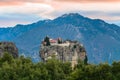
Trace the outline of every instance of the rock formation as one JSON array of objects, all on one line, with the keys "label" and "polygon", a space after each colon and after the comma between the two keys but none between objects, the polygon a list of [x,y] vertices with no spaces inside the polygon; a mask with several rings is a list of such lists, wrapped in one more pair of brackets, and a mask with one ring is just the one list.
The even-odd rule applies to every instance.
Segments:
[{"label": "rock formation", "polygon": [[53,40],[51,40],[55,42],[55,43],[52,42],[51,45],[47,46],[46,46],[42,44],[41,43],[40,52],[40,56],[43,61],[47,61],[47,60],[52,58],[52,56],[55,56],[55,58],[62,61],[63,62],[71,62],[72,66],[72,67],[77,64],[77,63],[79,59],[83,61],[86,60],[87,56],[86,55],[86,51],[82,44],[78,43],[80,42],[74,41],[65,41],[61,43],[62,44],[57,43]]},{"label": "rock formation", "polygon": [[0,42],[0,57],[2,57],[4,53],[8,53],[13,55],[12,56],[15,58],[18,57],[18,50],[15,44],[11,42]]}]

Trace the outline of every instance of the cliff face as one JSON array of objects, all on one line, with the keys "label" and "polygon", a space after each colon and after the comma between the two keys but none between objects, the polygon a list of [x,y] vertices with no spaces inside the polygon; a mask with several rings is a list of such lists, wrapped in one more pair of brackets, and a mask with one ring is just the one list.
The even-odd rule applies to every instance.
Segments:
[{"label": "cliff face", "polygon": [[85,49],[82,44],[81,44],[76,41],[67,41],[61,44],[57,44],[57,43],[52,45],[52,44],[49,46],[47,46],[41,45],[40,54],[41,59],[44,61],[45,61],[52,58],[52,56],[56,56],[54,57],[57,58],[57,59],[62,61],[65,62],[71,62],[73,67],[75,65],[76,65],[79,59],[83,61],[84,61],[86,57],[86,53]]},{"label": "cliff face", "polygon": [[11,53],[14,58],[18,57],[18,50],[15,44],[11,42],[0,42],[0,57],[2,57],[5,52],[9,53],[10,55]]}]

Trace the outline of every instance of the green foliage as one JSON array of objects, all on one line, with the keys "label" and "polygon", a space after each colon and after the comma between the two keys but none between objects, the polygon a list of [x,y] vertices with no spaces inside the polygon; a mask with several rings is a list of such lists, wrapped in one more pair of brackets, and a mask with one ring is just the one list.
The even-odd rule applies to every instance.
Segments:
[{"label": "green foliage", "polygon": [[78,65],[73,69],[71,68],[71,64],[68,62],[63,63],[63,62],[56,60],[55,58],[51,59],[44,63],[44,62],[33,63],[30,58],[25,58],[22,56],[18,58],[14,58],[10,55],[7,53],[6,52],[2,58],[0,58],[0,80],[119,80],[120,78],[120,62],[113,62],[112,66],[107,63],[97,65],[89,64],[85,65],[83,61],[78,61]]}]

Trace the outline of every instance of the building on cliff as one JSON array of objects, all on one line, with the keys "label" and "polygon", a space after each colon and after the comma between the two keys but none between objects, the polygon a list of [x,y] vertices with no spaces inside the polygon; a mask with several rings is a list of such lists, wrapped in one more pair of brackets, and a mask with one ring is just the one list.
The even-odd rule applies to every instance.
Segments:
[{"label": "building on cliff", "polygon": [[[63,62],[71,62],[72,67],[74,67],[78,62],[78,60],[86,61],[85,63],[87,63],[87,61],[86,51],[82,44],[76,41],[72,41],[68,40],[64,41],[60,38],[56,39],[51,39],[48,37],[46,37],[42,43],[40,49],[40,56],[43,61],[47,61],[47,60],[52,58],[53,54],[55,57],[55,58]],[[49,40],[46,40],[47,39]]]},{"label": "building on cliff", "polygon": [[4,54],[4,53],[8,52],[7,53],[11,54],[14,58],[18,57],[18,50],[16,46],[13,42],[0,42],[0,56],[1,58]]}]

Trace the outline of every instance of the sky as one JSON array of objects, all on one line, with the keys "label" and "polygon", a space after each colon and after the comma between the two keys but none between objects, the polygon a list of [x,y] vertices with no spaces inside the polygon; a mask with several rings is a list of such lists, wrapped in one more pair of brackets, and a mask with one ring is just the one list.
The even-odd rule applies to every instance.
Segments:
[{"label": "sky", "polygon": [[39,21],[40,20],[49,19],[53,19],[66,13],[78,13],[82,15],[90,18],[95,19],[97,18],[102,19],[109,23],[114,23],[118,25],[120,25],[120,0],[0,0],[0,27],[12,27],[18,24],[28,24]]}]

